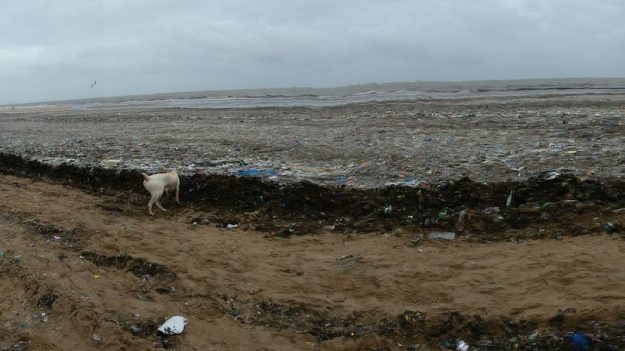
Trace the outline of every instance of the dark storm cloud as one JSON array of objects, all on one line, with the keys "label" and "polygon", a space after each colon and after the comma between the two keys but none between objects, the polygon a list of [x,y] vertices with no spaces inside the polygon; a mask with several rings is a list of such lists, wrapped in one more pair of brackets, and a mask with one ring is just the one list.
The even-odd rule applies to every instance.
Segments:
[{"label": "dark storm cloud", "polygon": [[[622,1],[533,0],[449,0],[427,1],[406,0],[282,1],[147,1],[29,1],[2,2],[0,11],[0,103],[5,103],[190,90],[302,86],[333,86],[377,81],[454,80],[608,76],[625,76],[625,27],[621,24],[625,6]],[[99,84],[89,88],[95,78]]]}]

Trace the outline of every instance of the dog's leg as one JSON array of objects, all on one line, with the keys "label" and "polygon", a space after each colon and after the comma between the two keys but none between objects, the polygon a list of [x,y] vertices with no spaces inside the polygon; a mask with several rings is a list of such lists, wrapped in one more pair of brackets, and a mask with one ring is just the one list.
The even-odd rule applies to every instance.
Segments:
[{"label": "dog's leg", "polygon": [[149,202],[147,206],[148,207],[148,211],[149,215],[154,215],[152,211],[152,206],[155,201],[154,197],[152,197]]},{"label": "dog's leg", "polygon": [[162,194],[162,189],[160,192],[156,192],[151,194],[151,198],[147,206],[148,206],[148,213],[153,216],[152,207],[155,202],[157,206],[158,207],[162,209],[162,208],[159,202],[160,201],[158,201]]},{"label": "dog's leg", "polygon": [[176,184],[176,201],[179,205],[180,204],[179,197],[179,184],[180,184],[179,180]]},{"label": "dog's leg", "polygon": [[156,203],[157,207],[163,211],[167,212],[167,210],[163,208],[161,204],[160,203],[160,202],[158,198],[155,203]]}]

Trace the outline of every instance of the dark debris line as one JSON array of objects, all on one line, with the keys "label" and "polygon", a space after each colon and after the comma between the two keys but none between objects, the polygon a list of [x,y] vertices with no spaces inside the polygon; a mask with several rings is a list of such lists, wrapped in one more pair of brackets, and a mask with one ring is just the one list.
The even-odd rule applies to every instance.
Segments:
[{"label": "dark debris line", "polygon": [[400,345],[402,350],[418,350],[425,345],[447,349],[454,349],[458,340],[465,340],[473,349],[486,350],[574,350],[571,345],[572,325],[592,336],[593,350],[623,350],[625,346],[625,320],[615,324],[602,323],[586,320],[578,320],[574,313],[567,311],[557,314],[550,321],[530,320],[516,320],[505,317],[484,319],[479,316],[470,316],[451,311],[430,315],[416,311],[405,311],[399,315],[374,321],[363,313],[352,313],[343,317],[335,310],[320,310],[304,305],[286,305],[267,300],[257,301],[242,301],[222,296],[229,306],[231,317],[242,322],[278,330],[290,329],[308,334],[316,338],[317,342],[322,342],[340,337],[357,338],[369,335],[377,335],[385,337]]},{"label": "dark debris line", "polygon": [[[363,232],[389,232],[399,228],[414,230],[453,231],[489,240],[506,239],[506,231],[548,226],[564,228],[559,235],[578,235],[595,229],[577,228],[571,216],[611,210],[625,207],[625,182],[613,179],[595,180],[583,180],[574,176],[547,171],[526,180],[517,182],[479,183],[466,178],[431,187],[386,186],[381,188],[363,189],[323,186],[307,182],[282,185],[257,178],[219,175],[197,175],[181,177],[181,199],[185,204],[222,213],[226,216],[239,218],[244,213],[256,213],[244,219],[257,230],[270,232],[280,236],[314,233],[328,226],[338,233]],[[145,196],[139,171],[117,170],[99,168],[83,168],[72,165],[54,166],[0,152],[0,172],[35,178],[44,178],[96,192],[104,191]],[[619,233],[620,223],[611,221],[609,227],[610,233]]]}]

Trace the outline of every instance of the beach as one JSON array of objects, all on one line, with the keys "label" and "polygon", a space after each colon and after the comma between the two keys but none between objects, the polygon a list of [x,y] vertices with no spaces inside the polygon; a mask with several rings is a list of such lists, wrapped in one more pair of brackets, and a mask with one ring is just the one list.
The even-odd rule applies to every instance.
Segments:
[{"label": "beach", "polygon": [[[0,211],[0,285],[4,291],[0,305],[0,350],[126,349],[231,350],[454,350],[459,340],[481,349],[568,349],[570,333],[578,329],[594,335],[601,350],[623,349],[623,311],[625,279],[620,262],[625,249],[625,184],[621,176],[625,159],[625,94],[594,90],[590,92],[499,94],[351,102],[329,106],[173,107],[140,102],[128,107],[128,100],[61,103],[42,107],[24,106],[0,111]],[[175,169],[181,176],[181,206],[170,197],[162,202],[168,211],[147,215],[148,193],[142,189],[140,172],[155,172]],[[182,335],[158,336],[155,329],[174,314],[189,319]]]}]

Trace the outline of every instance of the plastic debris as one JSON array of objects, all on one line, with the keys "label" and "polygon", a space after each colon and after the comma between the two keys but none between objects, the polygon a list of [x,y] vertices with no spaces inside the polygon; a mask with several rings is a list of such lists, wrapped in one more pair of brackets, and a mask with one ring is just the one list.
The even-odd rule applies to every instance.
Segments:
[{"label": "plastic debris", "polygon": [[142,328],[139,327],[135,325],[130,325],[129,328],[130,328],[133,335],[138,335],[142,332]]},{"label": "plastic debris", "polygon": [[468,216],[468,212],[466,209],[461,211],[458,214],[458,219],[455,224],[455,227],[457,231],[463,231],[465,227],[465,222]]},{"label": "plastic debris", "polygon": [[40,319],[42,323],[44,323],[48,322],[48,315],[44,312],[40,312],[42,313],[35,313],[32,315],[32,319]]},{"label": "plastic debris", "polygon": [[384,184],[387,186],[402,186],[413,187],[419,184],[420,183],[417,179],[409,177],[402,180],[394,181],[388,181]]},{"label": "plastic debris", "polygon": [[227,224],[226,228],[227,227],[229,229],[237,228],[241,225],[237,224]]},{"label": "plastic debris", "polygon": [[104,160],[103,162],[106,167],[115,167],[119,165],[122,161],[121,159],[106,159],[108,160]]},{"label": "plastic debris", "polygon": [[349,254],[351,255],[347,255],[340,257],[342,258],[337,259],[337,261],[340,267],[344,270],[345,270],[351,267],[356,263],[360,261],[363,258],[360,256],[356,256]]},{"label": "plastic debris", "polygon": [[571,338],[571,342],[575,350],[576,351],[586,351],[590,350],[590,347],[588,339],[585,335],[579,332],[575,332]]},{"label": "plastic debris", "polygon": [[447,210],[446,208],[442,210],[438,213],[438,219],[440,220],[444,220],[447,216]]},{"label": "plastic debris", "polygon": [[232,317],[236,319],[240,314],[241,313],[240,310],[236,309],[237,308],[232,308],[229,313]]},{"label": "plastic debris", "polygon": [[609,234],[611,234],[615,232],[616,230],[616,226],[615,224],[611,222],[608,222],[603,225],[603,229]]},{"label": "plastic debris", "polygon": [[3,257],[5,253],[4,252],[3,250],[0,250],[0,257]]},{"label": "plastic debris", "polygon": [[384,208],[384,214],[390,214],[392,211],[392,205],[390,205]]},{"label": "plastic debris", "polygon": [[419,234],[415,234],[411,240],[411,241],[413,244],[413,245],[417,246],[421,243],[422,239],[421,235]]},{"label": "plastic debris", "polygon": [[469,346],[465,341],[461,340],[457,342],[456,349],[458,351],[467,351],[469,350]]},{"label": "plastic debris", "polygon": [[506,203],[506,207],[510,207],[512,202],[513,196],[513,192],[511,191],[507,198]]},{"label": "plastic debris", "polygon": [[239,170],[238,173],[239,176],[274,176],[276,175],[275,171],[271,169],[267,170],[261,169],[247,169],[243,170]]},{"label": "plastic debris", "polygon": [[488,207],[481,212],[487,215],[492,215],[496,214],[500,212],[500,208],[496,206],[494,207]]},{"label": "plastic debris", "polygon": [[454,240],[456,236],[457,235],[453,232],[442,232],[434,231],[429,234],[429,239],[435,239],[450,240]]},{"label": "plastic debris", "polygon": [[561,175],[560,174],[558,171],[554,170],[550,170],[543,173],[543,179],[546,180],[552,180],[557,178]]},{"label": "plastic debris", "polygon": [[339,176],[335,178],[335,183],[340,185],[348,183],[348,182],[350,179],[350,177],[346,176]]},{"label": "plastic debris", "polygon": [[168,335],[181,334],[184,330],[185,326],[188,324],[188,320],[181,316],[174,316],[170,318],[156,330],[162,333]]}]

